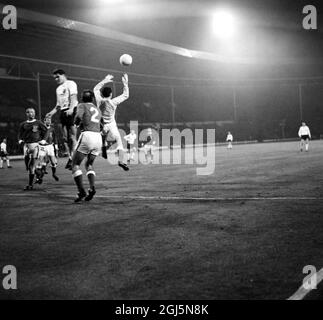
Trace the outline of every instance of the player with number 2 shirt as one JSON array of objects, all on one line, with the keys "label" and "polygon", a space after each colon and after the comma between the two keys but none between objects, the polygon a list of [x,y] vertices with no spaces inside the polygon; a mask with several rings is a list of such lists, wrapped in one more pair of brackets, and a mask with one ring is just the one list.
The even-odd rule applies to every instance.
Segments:
[{"label": "player with number 2 shirt", "polygon": [[[84,90],[82,94],[82,102],[77,107],[77,112],[74,119],[74,124],[80,127],[81,133],[77,143],[77,146],[72,161],[72,174],[76,185],[78,189],[78,195],[74,202],[80,202],[84,199],[86,201],[90,201],[96,193],[95,186],[95,172],[93,166],[96,156],[98,156],[102,147],[102,140],[100,130],[101,113],[100,109],[95,106],[94,101],[94,93],[90,90]],[[83,184],[82,171],[80,166],[85,157],[86,159],[85,165],[86,173],[90,187],[87,194],[84,188]]]}]

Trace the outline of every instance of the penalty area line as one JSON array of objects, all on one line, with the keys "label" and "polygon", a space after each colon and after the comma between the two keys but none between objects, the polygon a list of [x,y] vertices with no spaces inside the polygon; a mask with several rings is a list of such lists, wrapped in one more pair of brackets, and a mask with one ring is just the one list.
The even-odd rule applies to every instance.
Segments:
[{"label": "penalty area line", "polygon": [[[305,298],[312,290],[316,290],[313,288],[306,288],[303,283],[296,292],[290,297],[286,300],[301,300]],[[316,280],[316,288],[323,279],[323,268],[316,273],[311,276],[307,281],[311,283]]]},{"label": "penalty area line", "polygon": [[[323,197],[193,197],[171,196],[149,196],[135,195],[131,196],[123,195],[96,195],[95,198],[108,199],[114,199],[137,200],[165,201],[206,201],[204,202],[211,201],[209,202],[216,201],[282,201],[286,200],[293,201],[298,201],[302,200],[309,201],[323,201]],[[36,193],[35,190],[27,192],[21,193],[12,193],[0,194],[0,196],[9,197],[38,197],[41,195],[48,195],[57,196],[65,198],[73,198],[76,196],[73,194],[69,195],[56,193],[51,194],[47,192]]]}]

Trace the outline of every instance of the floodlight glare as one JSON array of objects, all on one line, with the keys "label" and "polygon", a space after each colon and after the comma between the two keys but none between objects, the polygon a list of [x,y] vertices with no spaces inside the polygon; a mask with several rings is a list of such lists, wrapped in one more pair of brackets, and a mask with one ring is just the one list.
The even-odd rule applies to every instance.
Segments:
[{"label": "floodlight glare", "polygon": [[228,12],[226,11],[217,11],[213,16],[213,31],[216,36],[220,38],[228,38],[232,36],[234,34],[235,28],[233,16]]}]

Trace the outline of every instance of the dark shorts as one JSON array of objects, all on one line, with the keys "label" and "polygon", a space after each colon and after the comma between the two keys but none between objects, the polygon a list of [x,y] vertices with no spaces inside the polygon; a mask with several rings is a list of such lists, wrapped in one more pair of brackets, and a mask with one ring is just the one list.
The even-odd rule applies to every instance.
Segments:
[{"label": "dark shorts", "polygon": [[309,135],[302,135],[301,138],[301,140],[308,140],[309,139]]},{"label": "dark shorts", "polygon": [[129,150],[133,148],[133,144],[129,144],[127,141],[127,149]]},{"label": "dark shorts", "polygon": [[70,127],[74,125],[74,119],[76,112],[76,108],[74,108],[74,111],[72,115],[67,115],[65,111],[60,111],[60,122],[62,125],[63,126]]},{"label": "dark shorts", "polygon": [[6,153],[2,151],[1,150],[0,155],[1,158],[4,157],[2,158],[7,157],[7,153]]}]

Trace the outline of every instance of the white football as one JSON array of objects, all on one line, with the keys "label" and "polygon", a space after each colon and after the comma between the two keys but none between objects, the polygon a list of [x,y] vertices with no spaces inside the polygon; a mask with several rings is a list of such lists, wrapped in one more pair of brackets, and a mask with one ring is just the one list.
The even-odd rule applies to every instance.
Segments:
[{"label": "white football", "polygon": [[132,64],[132,57],[128,54],[124,54],[122,55],[121,55],[119,60],[121,65],[126,66],[128,66]]}]

